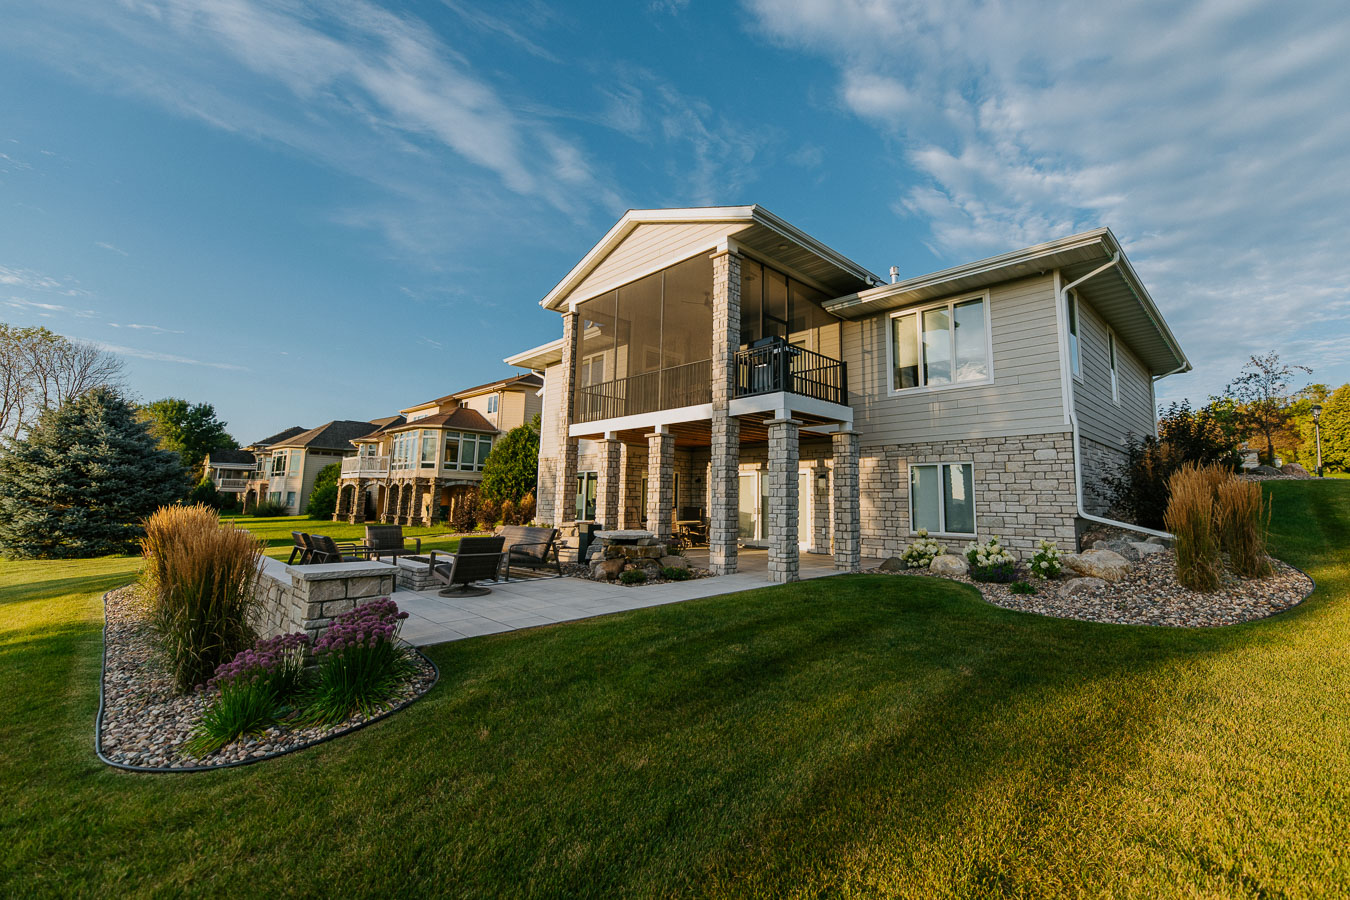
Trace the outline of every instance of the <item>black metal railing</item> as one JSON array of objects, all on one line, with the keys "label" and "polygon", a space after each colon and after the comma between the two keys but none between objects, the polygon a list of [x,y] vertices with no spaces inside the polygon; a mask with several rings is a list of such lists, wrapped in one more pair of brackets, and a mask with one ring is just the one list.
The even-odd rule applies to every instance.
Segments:
[{"label": "black metal railing", "polygon": [[847,404],[846,363],[806,349],[780,343],[740,350],[736,356],[735,396],[742,397],[778,392],[785,392],[843,405]]},{"label": "black metal railing", "polygon": [[711,359],[577,388],[575,398],[574,419],[578,424],[707,403],[711,403]]}]

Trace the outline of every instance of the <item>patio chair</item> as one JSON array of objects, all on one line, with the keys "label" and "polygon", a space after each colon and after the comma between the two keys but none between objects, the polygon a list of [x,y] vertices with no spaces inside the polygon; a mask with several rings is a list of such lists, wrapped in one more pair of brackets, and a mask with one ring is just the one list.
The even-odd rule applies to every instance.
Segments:
[{"label": "patio chair", "polygon": [[292,531],[292,535],[294,544],[287,562],[288,565],[296,564],[298,554],[300,565],[308,564],[311,560],[313,552],[313,546],[309,535],[305,533]]},{"label": "patio chair", "polygon": [[[404,539],[401,525],[366,525],[365,530],[365,544],[369,549],[372,557],[377,561],[386,556],[391,557],[420,554],[421,538]],[[413,540],[414,549],[407,549],[407,540]]]},{"label": "patio chair", "polygon": [[433,550],[430,555],[429,570],[435,580],[448,586],[438,593],[444,597],[468,597],[485,595],[491,592],[489,588],[478,586],[474,582],[486,580],[498,581],[503,555],[503,538],[497,536],[463,537],[455,554],[448,554]]},{"label": "patio chair", "polygon": [[504,563],[505,575],[509,579],[511,568],[522,568],[534,571],[541,570],[552,571],[554,577],[562,577],[557,545],[558,529],[526,526],[504,526],[496,530],[496,536],[503,539],[506,553]]},{"label": "patio chair", "polygon": [[356,561],[365,561],[370,559],[370,549],[364,545],[351,542],[337,543],[329,536],[314,534],[307,535],[312,543],[310,562],[317,564],[321,564]]}]

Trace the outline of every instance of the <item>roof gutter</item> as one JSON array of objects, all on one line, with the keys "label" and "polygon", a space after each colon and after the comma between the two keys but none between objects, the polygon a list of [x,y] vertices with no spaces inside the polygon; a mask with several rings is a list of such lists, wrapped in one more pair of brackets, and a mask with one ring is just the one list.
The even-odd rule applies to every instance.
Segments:
[{"label": "roof gutter", "polygon": [[[1087,512],[1084,503],[1084,486],[1080,445],[1081,439],[1078,421],[1074,404],[1071,376],[1068,369],[1069,361],[1066,353],[1061,352],[1060,357],[1062,380],[1071,387],[1064,393],[1067,413],[1072,432],[1075,488],[1076,496],[1076,512],[1080,518],[1093,522],[1153,536],[1171,539],[1173,535],[1168,532],[1155,530],[1134,524],[1095,515]],[[1075,287],[1119,265],[1122,257],[1118,248],[1109,262],[1066,285],[1059,287],[1056,294],[1057,314],[1062,322],[1068,292]]]}]

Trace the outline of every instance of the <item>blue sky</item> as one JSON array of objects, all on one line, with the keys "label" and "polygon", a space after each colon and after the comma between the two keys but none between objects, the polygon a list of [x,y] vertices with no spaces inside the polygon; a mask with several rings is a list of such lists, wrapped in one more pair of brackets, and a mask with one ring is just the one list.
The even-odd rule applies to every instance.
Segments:
[{"label": "blue sky", "polygon": [[1161,383],[1161,398],[1203,397],[1228,381],[1249,354],[1274,350],[1315,368],[1314,381],[1350,380],[1350,159],[1350,8],[1342,3],[993,3],[890,0],[710,3],[688,0],[624,4],[299,2],[248,0],[75,0],[7,4],[0,53],[0,321],[38,325],[104,345],[126,357],[132,389],[146,400],[171,395],[212,402],[241,442],[292,425],[374,416],[509,372],[501,357],[556,337],[559,323],[536,303],[627,208],[760,203],[881,275],[894,263],[906,277],[1103,224],[1115,229],[1198,370]]}]

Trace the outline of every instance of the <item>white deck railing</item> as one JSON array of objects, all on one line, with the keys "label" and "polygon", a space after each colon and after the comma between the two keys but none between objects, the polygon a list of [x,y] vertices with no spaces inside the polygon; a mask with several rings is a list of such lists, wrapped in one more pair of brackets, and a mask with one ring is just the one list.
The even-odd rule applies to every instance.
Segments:
[{"label": "white deck railing", "polygon": [[347,458],[342,461],[341,476],[345,478],[366,477],[380,477],[389,474],[390,456],[359,456]]},{"label": "white deck railing", "polygon": [[246,490],[248,483],[248,479],[228,478],[220,478],[217,483],[217,489],[224,492],[242,492]]}]

